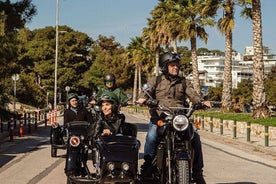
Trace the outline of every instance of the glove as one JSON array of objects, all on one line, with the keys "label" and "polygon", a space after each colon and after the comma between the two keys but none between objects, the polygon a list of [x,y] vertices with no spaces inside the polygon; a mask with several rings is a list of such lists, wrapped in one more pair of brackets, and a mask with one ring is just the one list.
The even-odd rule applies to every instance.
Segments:
[{"label": "glove", "polygon": [[150,107],[150,108],[157,107],[159,102],[158,100],[154,99],[152,100],[148,100],[146,103],[146,105]]}]

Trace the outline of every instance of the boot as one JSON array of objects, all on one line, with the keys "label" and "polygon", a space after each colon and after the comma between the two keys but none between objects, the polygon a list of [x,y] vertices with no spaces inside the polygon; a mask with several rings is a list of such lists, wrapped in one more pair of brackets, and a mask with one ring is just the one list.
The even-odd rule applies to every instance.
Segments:
[{"label": "boot", "polygon": [[152,163],[153,159],[149,156],[144,156],[144,158],[145,162],[141,165],[141,177],[144,178],[152,178],[153,171],[153,167]]},{"label": "boot", "polygon": [[203,176],[202,172],[196,172],[198,173],[193,173],[193,181],[197,184],[206,184],[205,180]]}]

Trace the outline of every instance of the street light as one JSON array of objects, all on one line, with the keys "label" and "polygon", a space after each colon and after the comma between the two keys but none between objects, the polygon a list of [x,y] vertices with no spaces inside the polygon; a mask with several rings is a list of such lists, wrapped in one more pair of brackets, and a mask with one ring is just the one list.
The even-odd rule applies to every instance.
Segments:
[{"label": "street light", "polygon": [[68,92],[70,91],[70,87],[68,86],[66,86],[65,89],[67,93],[66,94],[66,108],[68,108],[69,107],[68,102]]},{"label": "street light", "polygon": [[58,56],[58,37],[59,31],[58,33],[58,28],[59,22],[58,24],[59,12],[59,2],[60,1],[56,0],[56,43],[55,58],[55,69],[54,73],[55,77],[54,82],[54,109],[56,109],[57,103],[57,72]]},{"label": "street light", "polygon": [[12,75],[12,79],[14,82],[14,122],[15,122],[16,108],[16,81],[19,80],[19,76],[17,73]]}]

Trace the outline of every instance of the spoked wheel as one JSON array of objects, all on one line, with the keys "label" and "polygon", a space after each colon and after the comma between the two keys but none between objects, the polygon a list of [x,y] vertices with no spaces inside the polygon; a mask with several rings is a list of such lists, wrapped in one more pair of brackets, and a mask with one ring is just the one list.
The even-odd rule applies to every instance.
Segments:
[{"label": "spoked wheel", "polygon": [[57,157],[57,148],[55,148],[55,147],[51,145],[51,157]]}]

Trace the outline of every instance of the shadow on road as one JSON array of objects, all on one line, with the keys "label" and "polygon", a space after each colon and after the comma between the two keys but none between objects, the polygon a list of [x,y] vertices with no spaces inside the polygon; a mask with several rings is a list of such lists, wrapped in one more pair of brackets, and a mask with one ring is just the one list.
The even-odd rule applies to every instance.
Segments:
[{"label": "shadow on road", "polygon": [[218,184],[258,184],[254,182],[236,182],[232,183],[234,182],[228,183],[229,182],[225,183],[215,183]]},{"label": "shadow on road", "polygon": [[148,124],[142,123],[132,123],[136,125],[139,132],[147,132],[148,130]]},{"label": "shadow on road", "polygon": [[7,164],[9,162],[18,154],[23,154],[32,152],[41,149],[46,149],[38,146],[49,143],[50,135],[50,127],[38,127],[35,131],[30,134],[25,134],[23,138],[19,137],[16,136],[14,140],[11,143],[7,138],[6,140],[1,142],[0,147],[0,168]]}]

